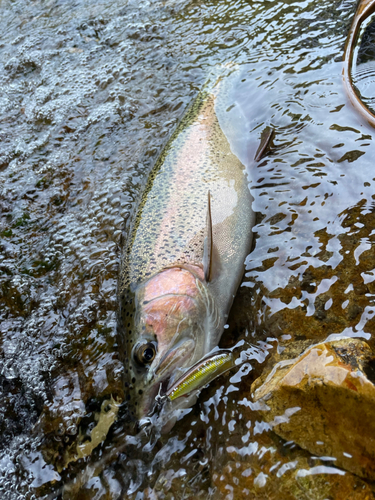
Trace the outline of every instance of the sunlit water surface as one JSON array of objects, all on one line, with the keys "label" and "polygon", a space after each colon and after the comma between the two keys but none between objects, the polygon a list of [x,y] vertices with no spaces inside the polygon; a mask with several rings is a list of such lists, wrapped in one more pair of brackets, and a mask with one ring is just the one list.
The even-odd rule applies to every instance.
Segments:
[{"label": "sunlit water surface", "polygon": [[[0,49],[0,190],[1,369],[0,382],[0,495],[2,499],[61,498],[104,499],[207,498],[308,498],[320,476],[340,475],[333,466],[278,438],[262,420],[250,398],[250,385],[263,369],[259,364],[222,376],[201,393],[198,402],[165,437],[151,434],[126,441],[126,411],[115,403],[123,400],[122,371],[116,336],[116,289],[121,231],[127,218],[135,210],[147,176],[172,131],[210,73],[223,66],[235,68],[228,106],[229,135],[232,147],[247,168],[257,219],[254,249],[246,261],[246,271],[221,344],[230,347],[243,337],[270,353],[294,341],[320,342],[333,333],[364,338],[373,347],[375,277],[373,244],[375,227],[373,134],[347,103],[341,80],[343,46],[356,2],[347,0],[283,1],[141,1],[4,1],[0,9],[1,44]],[[108,417],[106,430],[117,417],[103,445],[77,456],[77,442],[82,443],[104,413]],[[258,165],[253,160],[261,132],[267,124],[276,130],[269,154]],[[100,468],[77,490],[61,489],[89,465],[101,461]]]}]

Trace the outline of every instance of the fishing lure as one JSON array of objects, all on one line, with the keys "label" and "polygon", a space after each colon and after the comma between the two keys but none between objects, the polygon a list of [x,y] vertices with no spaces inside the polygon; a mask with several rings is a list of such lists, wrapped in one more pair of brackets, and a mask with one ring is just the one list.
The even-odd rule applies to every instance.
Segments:
[{"label": "fishing lure", "polygon": [[166,393],[167,398],[172,401],[180,397],[189,395],[195,390],[200,389],[209,383],[215,378],[229,370],[235,366],[233,355],[231,351],[220,352],[220,353],[204,359],[184,373]]}]

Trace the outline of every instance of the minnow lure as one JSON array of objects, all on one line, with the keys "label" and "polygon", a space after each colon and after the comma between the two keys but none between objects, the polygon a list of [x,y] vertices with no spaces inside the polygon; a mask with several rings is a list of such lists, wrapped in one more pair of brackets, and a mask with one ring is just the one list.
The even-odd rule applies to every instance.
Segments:
[{"label": "minnow lure", "polygon": [[179,379],[175,383],[166,393],[166,396],[172,401],[180,397],[188,395],[194,391],[203,387],[219,376],[235,366],[232,351],[227,351],[212,356],[203,360],[199,363],[191,368]]}]

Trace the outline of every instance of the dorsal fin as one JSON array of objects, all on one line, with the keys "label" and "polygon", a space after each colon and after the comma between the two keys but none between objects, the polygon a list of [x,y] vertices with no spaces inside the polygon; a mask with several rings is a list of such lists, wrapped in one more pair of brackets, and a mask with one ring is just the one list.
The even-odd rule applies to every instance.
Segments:
[{"label": "dorsal fin", "polygon": [[211,195],[209,190],[208,193],[208,203],[206,221],[206,225],[204,241],[203,264],[204,275],[207,282],[209,282],[211,277],[212,252],[212,229],[211,206]]},{"label": "dorsal fin", "polygon": [[274,134],[274,129],[269,126],[266,126],[264,130],[262,131],[261,135],[260,144],[255,155],[254,160],[256,161],[260,161],[263,157],[265,154],[267,147],[269,146]]}]

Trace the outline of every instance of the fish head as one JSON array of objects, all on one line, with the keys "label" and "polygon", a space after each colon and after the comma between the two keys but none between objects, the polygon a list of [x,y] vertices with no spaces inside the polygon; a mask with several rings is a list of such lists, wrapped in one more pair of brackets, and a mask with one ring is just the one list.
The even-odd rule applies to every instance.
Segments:
[{"label": "fish head", "polygon": [[193,365],[212,348],[210,340],[218,326],[212,306],[213,302],[207,289],[202,273],[176,267],[162,271],[137,287],[134,298],[135,311],[132,331],[126,344],[125,371],[127,375],[126,389],[130,410],[138,422],[151,413],[159,396],[163,396],[171,386],[187,369]]}]

